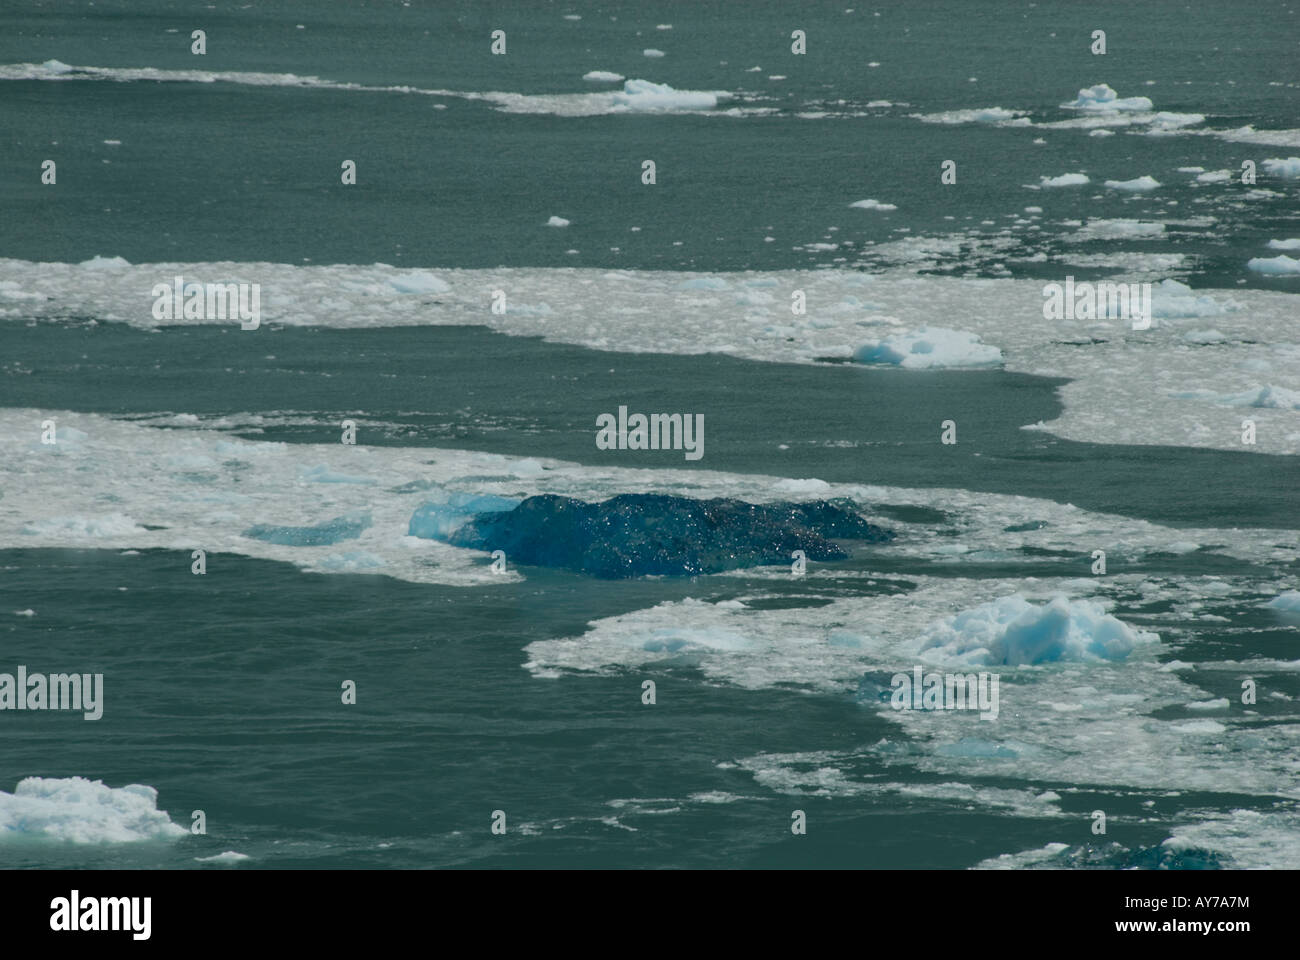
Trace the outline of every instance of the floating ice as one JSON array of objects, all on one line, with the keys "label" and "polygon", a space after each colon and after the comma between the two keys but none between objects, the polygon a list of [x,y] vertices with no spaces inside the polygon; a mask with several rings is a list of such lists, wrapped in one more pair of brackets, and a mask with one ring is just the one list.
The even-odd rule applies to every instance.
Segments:
[{"label": "floating ice", "polygon": [[429,539],[446,540],[458,529],[477,515],[495,512],[511,511],[520,505],[521,500],[496,496],[454,492],[441,502],[429,502],[422,505],[412,515],[408,529],[408,535]]},{"label": "floating ice", "polygon": [[1163,236],[1167,230],[1165,224],[1157,222],[1147,222],[1128,219],[1092,219],[1068,239],[1076,240],[1116,239],[1120,238],[1143,239]]},{"label": "floating ice", "polygon": [[1224,724],[1214,720],[1206,719],[1200,719],[1182,723],[1173,724],[1172,729],[1179,732],[1190,734],[1213,735],[1224,733],[1227,729]]},{"label": "floating ice", "polygon": [[377,482],[374,478],[347,474],[335,471],[323,464],[302,471],[301,479],[308,482],[325,483],[339,483],[371,485]]},{"label": "floating ice", "polygon": [[558,216],[552,215],[548,220],[546,225],[550,227],[568,227],[572,221],[562,218]]},{"label": "floating ice", "polygon": [[1221,394],[1205,390],[1188,391],[1172,394],[1180,398],[1206,400],[1226,406],[1247,407],[1262,409],[1300,410],[1300,391],[1269,385],[1249,388],[1248,390],[1236,393]]},{"label": "floating ice", "polygon": [[583,79],[592,82],[619,82],[625,79],[622,75],[613,72],[597,70],[594,70],[584,74]]},{"label": "floating ice", "polygon": [[[1198,294],[1187,285],[1175,280],[1167,279],[1153,286],[1151,307],[1153,316],[1161,318],[1189,318],[1219,316],[1237,309],[1234,303],[1221,304],[1208,294]],[[1226,339],[1223,334],[1217,331],[1212,331],[1219,340]]]},{"label": "floating ice", "polygon": [[1271,239],[1267,245],[1270,249],[1289,250],[1300,250],[1300,239],[1284,239],[1286,240]]},{"label": "floating ice", "polygon": [[226,851],[222,853],[207,857],[200,857],[194,858],[197,862],[225,864],[231,864],[241,862],[252,858],[248,855],[234,851]]},{"label": "floating ice", "polygon": [[641,111],[708,110],[717,106],[719,95],[714,92],[690,91],[679,91],[666,84],[657,84],[646,80],[634,79],[625,81],[623,92],[614,94],[614,103],[630,110]]},{"label": "floating ice", "polygon": [[1162,185],[1148,174],[1128,181],[1107,180],[1103,183],[1107,188],[1130,192],[1151,192]]},{"label": "floating ice", "polygon": [[1248,269],[1261,274],[1283,276],[1300,275],[1300,259],[1294,258],[1282,254],[1271,258],[1252,258],[1247,263]]},{"label": "floating ice", "polygon": [[1068,173],[1053,177],[1040,177],[1041,186],[1051,188],[1074,186],[1083,185],[1090,182],[1089,178],[1084,174],[1080,173]]},{"label": "floating ice", "polygon": [[316,564],[319,569],[335,572],[364,572],[375,571],[387,566],[386,561],[381,557],[368,551],[349,551],[342,554],[330,554],[321,558]]},{"label": "floating ice", "polygon": [[344,540],[355,539],[372,524],[369,514],[356,513],[335,518],[313,526],[281,526],[258,524],[246,530],[244,536],[284,546],[314,546],[331,545]]},{"label": "floating ice", "polygon": [[1289,591],[1279,595],[1268,602],[1268,606],[1277,609],[1300,613],[1300,591]]},{"label": "floating ice", "polygon": [[1287,178],[1295,178],[1300,177],[1300,157],[1290,157],[1288,158],[1270,158],[1262,160],[1261,165],[1268,173]]},{"label": "floating ice", "polygon": [[951,110],[932,114],[914,114],[910,116],[923,122],[955,125],[974,122],[979,123],[1003,124],[1015,121],[1023,116],[1024,111],[1012,110],[996,107]]},{"label": "floating ice", "polygon": [[451,288],[447,283],[431,273],[420,271],[404,271],[389,280],[389,284],[397,291],[403,293],[447,293]]},{"label": "floating ice", "polygon": [[891,211],[896,210],[897,206],[893,204],[885,203],[869,198],[849,204],[850,208],[858,208],[868,210]]},{"label": "floating ice", "polygon": [[722,277],[712,276],[701,276],[682,281],[677,284],[678,289],[687,290],[711,290],[715,291],[726,290],[730,288],[728,281]]},{"label": "floating ice", "polygon": [[117,270],[132,266],[129,262],[120,256],[106,257],[97,255],[79,265],[88,270]]},{"label": "floating ice", "polygon": [[44,517],[27,523],[22,530],[24,535],[42,537],[58,535],[72,535],[80,539],[108,539],[133,536],[145,531],[132,517],[117,512],[91,517],[77,516],[62,516]]},{"label": "floating ice", "polygon": [[939,654],[944,660],[972,665],[998,665],[1013,666],[1061,661],[1118,660],[1126,658],[1138,644],[1157,641],[1157,635],[1134,629],[1107,613],[1097,601],[1059,597],[1040,607],[1017,595],[1004,597],[958,614],[932,626],[919,647],[919,653]]},{"label": "floating ice", "polygon": [[[750,360],[813,364],[831,356],[848,360],[864,342],[933,324],[938,316],[1000,348],[1007,371],[1070,378],[1059,390],[1066,410],[1044,428],[1067,439],[1096,443],[1142,443],[1240,449],[1239,433],[1164,391],[1152,391],[1144,372],[1158,365],[1163,389],[1240,392],[1243,370],[1257,381],[1297,387],[1286,378],[1297,366],[1295,293],[1246,288],[1194,291],[1178,281],[1155,282],[1194,268],[1194,257],[1166,253],[1135,255],[1130,248],[1164,235],[1165,223],[1101,219],[1065,236],[1081,253],[1057,254],[1066,262],[1153,282],[1153,317],[1205,317],[1231,344],[1225,351],[1192,349],[1172,322],[1135,338],[1112,326],[1081,349],[1082,324],[1074,331],[1041,323],[1042,281],[915,274],[934,265],[962,267],[973,243],[958,236],[922,237],[877,244],[871,250],[888,264],[869,273],[854,269],[723,273],[589,269],[507,268],[437,270],[452,290],[423,297],[400,293],[390,282],[408,271],[381,264],[312,266],[268,263],[229,264],[157,263],[94,271],[75,263],[37,263],[0,257],[0,318],[58,324],[80,316],[157,330],[147,293],[159,276],[190,275],[260,283],[265,294],[264,325],[350,329],[477,324],[499,332],[602,350],[683,354],[722,352]],[[788,300],[759,303],[736,295],[757,283],[799,286],[813,303],[839,305],[851,294],[872,305],[866,310],[816,311],[816,323],[791,323]],[[1289,413],[1261,423],[1256,452],[1300,454],[1300,424]],[[56,447],[24,442],[11,455],[43,462],[74,454],[61,423]],[[307,452],[308,464],[327,462],[343,473],[376,476],[362,454],[342,460]],[[512,290],[512,310],[499,315],[483,308],[483,291]],[[311,523],[359,506],[350,504],[332,513],[295,517],[280,522]],[[101,509],[87,504],[66,514],[87,517]],[[1119,408],[1141,411],[1144,415],[1114,419]],[[1279,276],[1270,285],[1291,287],[1295,279]],[[20,519],[19,527],[43,515],[35,510]],[[301,466],[296,463],[286,481],[292,486]],[[404,529],[409,509],[396,521]],[[1116,239],[1122,244],[1083,244]]]},{"label": "floating ice", "polygon": [[114,788],[81,777],[61,778],[28,777],[19,782],[13,794],[0,792],[0,843],[24,839],[44,839],[84,844],[112,843],[175,838],[187,835],[188,831],[172,822],[166,812],[156,809],[157,790],[150,786],[135,784]]},{"label": "floating ice", "polygon": [[887,336],[881,340],[867,343],[855,352],[854,360],[859,363],[892,365],[910,369],[921,369],[999,366],[1002,362],[1002,353],[998,347],[981,343],[979,336],[969,332],[935,327],[924,327],[915,331]]},{"label": "floating ice", "polygon": [[767,564],[789,564],[794,550],[803,550],[808,559],[822,561],[845,559],[849,555],[831,539],[888,542],[894,534],[866,521],[849,506],[831,502],[754,504],[732,499],[699,500],[669,495],[621,494],[598,504],[554,495],[530,496],[513,509],[481,512],[446,534],[445,510],[412,516],[411,534],[445,540],[453,545],[489,551],[501,549],[513,563],[569,569],[604,578],[621,578],[652,575],[695,575]]},{"label": "floating ice", "polygon": [[1079,90],[1076,100],[1067,104],[1062,104],[1062,108],[1101,112],[1153,111],[1153,103],[1149,98],[1143,97],[1119,98],[1117,92],[1104,83]]}]

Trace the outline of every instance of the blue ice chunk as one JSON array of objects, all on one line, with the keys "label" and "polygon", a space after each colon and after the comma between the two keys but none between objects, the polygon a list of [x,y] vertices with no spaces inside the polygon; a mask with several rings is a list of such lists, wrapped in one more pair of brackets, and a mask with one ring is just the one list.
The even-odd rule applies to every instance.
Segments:
[{"label": "blue ice chunk", "polygon": [[460,515],[475,510],[472,498],[455,505],[424,505],[412,517],[410,533],[484,551],[503,550],[512,563],[568,569],[604,578],[623,578],[652,575],[689,576],[767,564],[790,564],[793,551],[801,549],[810,561],[845,560],[849,554],[832,540],[890,541],[895,534],[865,521],[848,501],[754,504],[727,498],[704,500],[667,495],[623,494],[597,504],[549,494],[530,497],[510,509],[501,498],[485,498],[499,505],[462,520]]}]

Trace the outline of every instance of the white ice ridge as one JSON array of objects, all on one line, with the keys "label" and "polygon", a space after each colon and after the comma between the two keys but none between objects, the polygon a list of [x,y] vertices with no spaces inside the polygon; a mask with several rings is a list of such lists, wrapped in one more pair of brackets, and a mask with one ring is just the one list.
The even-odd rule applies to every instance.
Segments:
[{"label": "white ice ridge", "polygon": [[[1239,450],[1243,415],[1257,419],[1257,442],[1251,452],[1300,453],[1300,412],[1281,406],[1226,407],[1212,398],[1238,396],[1265,384],[1279,390],[1300,391],[1300,339],[1295,294],[1260,290],[1198,291],[1171,279],[1152,285],[1152,328],[1139,331],[1120,319],[1044,321],[1041,281],[914,275],[908,267],[882,274],[843,270],[706,273],[556,268],[408,270],[385,265],[302,266],[266,263],[170,263],[133,265],[118,257],[99,257],[78,265],[0,259],[0,317],[52,321],[89,317],[151,329],[163,325],[152,317],[152,287],[182,274],[187,282],[260,282],[263,329],[277,324],[339,328],[479,324],[501,332],[620,352],[725,353],[753,360],[812,363],[821,358],[850,359],[864,347],[931,327],[961,331],[1000,353],[1005,370],[1070,378],[1059,392],[1066,406],[1061,418],[1033,427],[1085,442],[1195,446]],[[1094,220],[1076,230],[1075,239],[1142,238],[1163,230],[1164,224],[1129,220]],[[1123,258],[1149,271],[1167,268],[1165,254],[1141,259],[1127,253]],[[792,290],[806,291],[808,313],[795,317],[789,308]],[[491,309],[494,290],[507,291],[507,311],[497,315]],[[1081,254],[1060,266],[1062,283],[1072,264],[1093,265]],[[1215,337],[1197,338],[1210,318]]]},{"label": "white ice ridge", "polygon": [[[627,79],[622,90],[558,94],[528,94],[498,91],[464,91],[422,88],[408,85],[369,85],[284,73],[190,70],[151,68],[73,66],[53,59],[42,63],[0,64],[0,80],[36,80],[71,81],[227,83],[256,86],[301,87],[330,90],[406,94],[490,102],[500,111],[510,113],[548,114],[561,117],[574,117],[624,113],[714,113],[721,116],[741,116],[768,113],[772,109],[739,107],[724,111],[714,111],[720,102],[735,96],[728,90],[703,91],[677,90],[668,85],[640,79]],[[617,75],[597,70],[582,76],[587,82],[622,80]]]},{"label": "white ice ridge", "polygon": [[23,840],[49,840],[83,844],[117,843],[177,838],[188,834],[184,828],[172,822],[165,811],[157,809],[157,790],[149,786],[134,784],[116,788],[80,777],[62,778],[29,777],[20,781],[12,794],[0,791],[0,845]]},{"label": "white ice ridge", "polygon": [[[234,438],[227,431],[257,434],[264,427],[308,423],[336,430],[337,423],[272,412],[204,420],[182,413],[129,421],[69,411],[0,408],[0,548],[52,548],[175,551],[178,566],[189,570],[194,549],[206,550],[208,572],[220,566],[224,553],[291,563],[315,573],[378,574],[413,582],[481,586],[520,576],[512,566],[503,575],[490,572],[486,554],[408,535],[411,516],[420,505],[462,494],[519,499],[544,492],[598,502],[620,493],[661,493],[705,499],[726,496],[757,503],[844,497],[862,505],[869,519],[899,532],[899,539],[881,548],[896,556],[940,562],[959,557],[963,564],[995,564],[1018,558],[1023,547],[1074,554],[1084,542],[1106,550],[1115,570],[1152,552],[1183,552],[1195,548],[1261,563],[1290,562],[1300,557],[1292,536],[1284,531],[1175,529],[1038,499],[944,489],[915,490],[665,467],[601,467],[427,447],[365,446],[366,431],[392,425],[359,423],[359,443],[294,444]],[[950,526],[912,525],[870,513],[873,502],[936,507],[952,514]],[[797,470],[804,437],[773,437],[775,463]],[[318,538],[247,536],[258,527],[314,529]],[[56,444],[40,443],[43,420],[56,421]],[[761,576],[789,576],[785,567],[762,568]],[[1087,569],[1088,556],[1061,561]]]},{"label": "white ice ridge", "polygon": [[1265,146],[1292,147],[1300,146],[1300,129],[1258,130],[1251,126],[1226,129],[1202,127],[1207,117],[1201,113],[1158,111],[1150,99],[1144,96],[1122,97],[1106,83],[1078,90],[1075,100],[1060,104],[1059,108],[1077,115],[1063,120],[1032,120],[1027,110],[999,106],[953,109],[932,113],[912,113],[911,117],[927,123],[956,124],[980,123],[1009,128],[1031,128],[1035,130],[1080,130],[1096,135],[1123,129],[1154,136],[1190,135],[1211,136],[1228,141]]}]

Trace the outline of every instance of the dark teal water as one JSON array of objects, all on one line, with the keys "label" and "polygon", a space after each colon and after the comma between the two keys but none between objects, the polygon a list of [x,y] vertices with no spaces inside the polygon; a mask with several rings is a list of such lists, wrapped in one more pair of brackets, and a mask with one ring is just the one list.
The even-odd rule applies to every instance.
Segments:
[{"label": "dark teal water", "polygon": [[[537,94],[606,89],[581,82],[582,73],[599,68],[688,90],[732,90],[737,105],[775,111],[750,117],[519,115],[454,97],[205,83],[10,81],[2,92],[8,136],[0,146],[0,199],[9,211],[0,256],[76,262],[103,253],[132,261],[256,261],[482,267],[504,265],[730,270],[830,265],[840,253],[797,251],[838,225],[840,240],[883,243],[904,225],[916,235],[965,229],[986,240],[1000,229],[995,223],[1035,202],[1056,219],[1141,217],[1150,207],[1095,185],[1188,165],[1239,170],[1241,161],[1295,153],[1199,136],[1091,138],[1081,133],[919,123],[909,115],[991,105],[1026,111],[1036,123],[1077,116],[1058,109],[1084,87],[1105,81],[1123,97],[1146,96],[1162,111],[1205,114],[1212,128],[1300,128],[1293,67],[1298,33],[1294,10],[1279,0],[1259,3],[1246,18],[1234,2],[1178,3],[1044,3],[1029,7],[932,0],[845,16],[843,3],[691,2],[575,4],[580,22],[562,20],[562,5],[457,3],[260,4],[236,11],[215,11],[202,4],[51,4],[39,14],[5,14],[0,63],[64,62],[71,65],[292,74],[366,86]],[[1142,250],[1190,254],[1197,285],[1280,286],[1239,269],[1264,241],[1294,226],[1298,212],[1285,195],[1256,199],[1243,218],[1236,197],[1166,182],[1180,214],[1219,222],[1172,229]],[[945,268],[981,274],[1037,252],[1110,252],[1106,241],[1065,247],[1059,237],[1026,235],[1002,251],[971,246]],[[1021,185],[1078,168],[1090,171],[1094,189],[1028,195]],[[864,118],[801,120],[800,112],[848,113],[882,99],[899,105]],[[583,242],[537,227],[558,210],[583,228]],[[896,214],[869,217],[845,207],[866,196],[897,204]],[[1012,262],[1010,274],[1058,279],[1059,268]],[[939,189],[939,165],[948,158],[960,164],[957,186]],[[201,23],[209,33],[208,54],[190,55],[188,35]],[[40,161],[60,163],[57,192],[39,184]],[[640,183],[641,160],[655,158],[660,175],[653,190]],[[810,37],[809,54],[791,55],[789,35],[797,27]],[[356,189],[340,188],[342,160],[359,164]],[[1106,56],[1088,52],[1097,24],[1109,30]],[[507,55],[489,54],[491,30],[507,30]],[[640,51],[658,46],[669,55],[651,60]]]}]

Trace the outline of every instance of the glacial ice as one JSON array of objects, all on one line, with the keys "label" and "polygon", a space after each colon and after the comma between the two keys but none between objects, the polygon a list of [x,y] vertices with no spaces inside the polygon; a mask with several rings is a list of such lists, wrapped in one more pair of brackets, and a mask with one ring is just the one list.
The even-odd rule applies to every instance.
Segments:
[{"label": "glacial ice", "polygon": [[641,79],[625,80],[623,92],[613,94],[613,102],[617,105],[636,111],[708,110],[718,106],[718,93],[701,91],[677,90],[666,84],[659,84]]},{"label": "glacial ice", "polygon": [[849,204],[850,208],[856,208],[868,210],[889,211],[893,211],[897,209],[897,205],[882,202],[872,198],[869,198]]},{"label": "glacial ice", "polygon": [[1300,259],[1290,257],[1284,254],[1269,258],[1251,258],[1247,264],[1248,269],[1261,274],[1280,276],[1300,275]]},{"label": "glacial ice", "polygon": [[999,598],[936,623],[929,630],[918,650],[942,654],[943,659],[973,665],[1000,665],[1013,666],[1061,661],[1122,660],[1140,644],[1157,640],[1156,635],[1135,629],[1107,613],[1100,603],[1087,599],[1073,600],[1060,595],[1044,605],[1034,605],[1018,595]]},{"label": "glacial ice", "polygon": [[[620,494],[598,504],[556,495],[531,496],[512,508],[504,507],[503,498],[463,498],[453,508],[445,504],[424,505],[412,516],[410,534],[444,541],[456,546],[489,551],[501,549],[513,563],[569,569],[608,579],[642,576],[689,576],[762,565],[790,563],[795,549],[815,561],[841,560],[849,554],[832,540],[890,541],[894,534],[862,519],[847,502],[820,502],[754,504],[728,498],[705,500],[658,494]],[[457,510],[476,513],[461,523]]]},{"label": "glacial ice", "polygon": [[[1207,294],[1198,294],[1189,286],[1176,280],[1166,279],[1154,285],[1152,290],[1151,307],[1153,317],[1170,319],[1207,317],[1218,316],[1234,311],[1237,307],[1234,303],[1221,304]],[[1223,335],[1219,333],[1219,339],[1223,339]]]},{"label": "glacial ice", "polygon": [[1288,591],[1278,595],[1263,605],[1272,610],[1285,620],[1292,622],[1300,622],[1300,591]]},{"label": "glacial ice", "polygon": [[1089,183],[1089,179],[1085,174],[1079,173],[1067,173],[1054,177],[1048,177],[1044,176],[1040,178],[1041,186],[1051,188],[1083,185]]},{"label": "glacial ice", "polygon": [[1263,160],[1261,165],[1267,173],[1286,178],[1295,178],[1300,177],[1300,157],[1290,157],[1288,158],[1268,158]]},{"label": "glacial ice", "polygon": [[1068,104],[1063,104],[1062,108],[1098,112],[1151,111],[1155,108],[1150,98],[1142,97],[1119,98],[1115,90],[1103,83],[1079,90],[1076,100]]},{"label": "glacial ice", "polygon": [[1108,188],[1128,192],[1149,192],[1161,186],[1159,182],[1149,175],[1144,175],[1139,177],[1125,181],[1109,180],[1104,181],[1104,186]]},{"label": "glacial ice", "polygon": [[23,839],[45,839],[85,844],[127,842],[185,836],[188,831],[171,821],[166,812],[156,808],[157,789],[136,783],[116,789],[82,777],[60,778],[27,777],[19,782],[13,794],[0,791],[0,843]]}]

